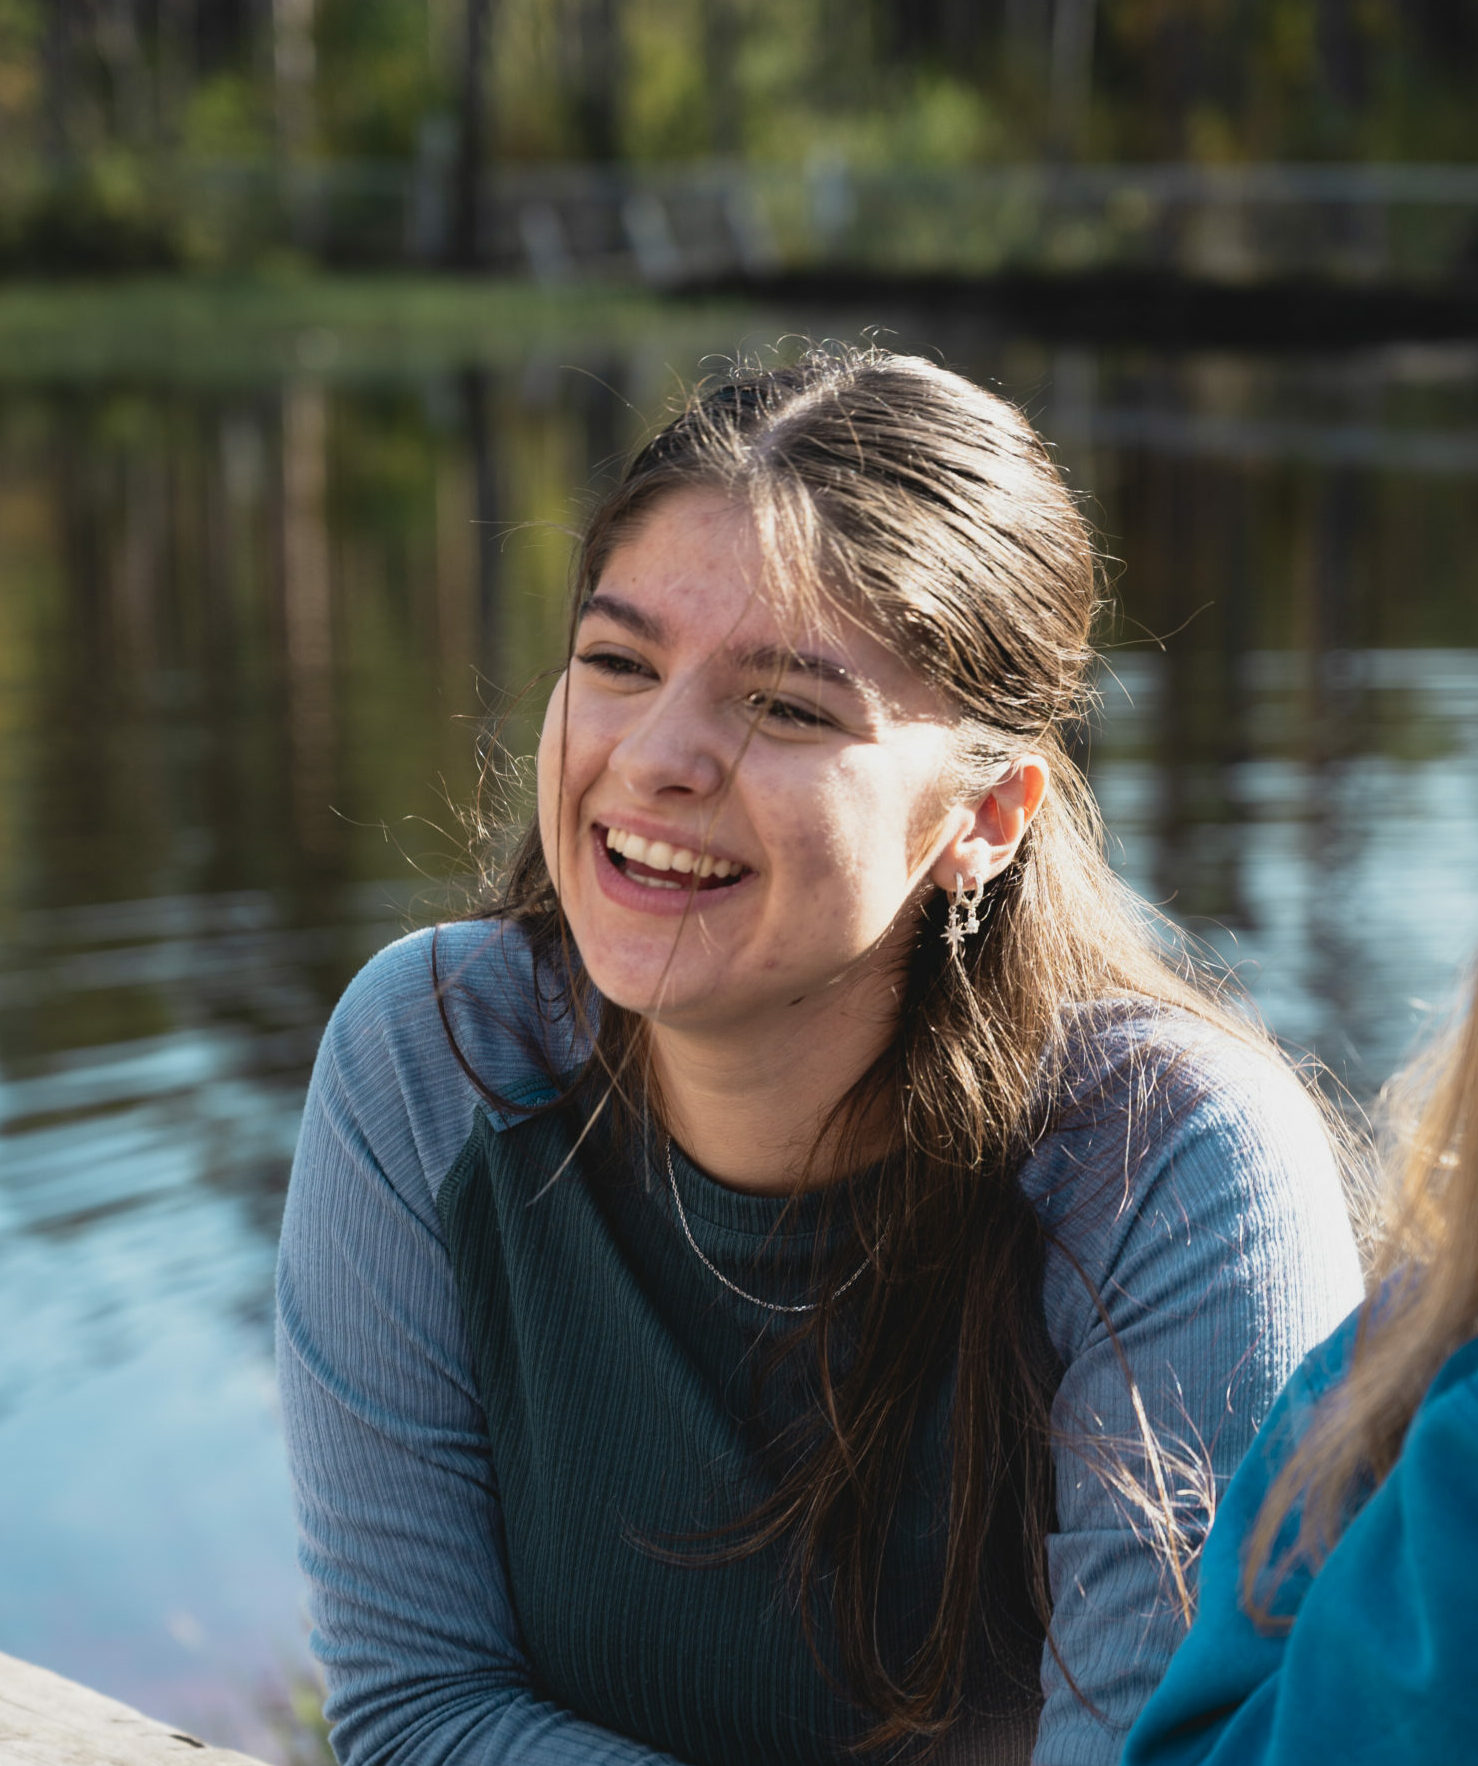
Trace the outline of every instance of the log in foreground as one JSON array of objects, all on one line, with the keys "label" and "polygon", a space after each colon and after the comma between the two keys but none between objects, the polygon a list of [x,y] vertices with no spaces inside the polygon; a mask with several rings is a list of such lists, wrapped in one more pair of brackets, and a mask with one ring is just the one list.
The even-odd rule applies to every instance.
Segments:
[{"label": "log in foreground", "polygon": [[149,1718],[124,1705],[51,1672],[0,1653],[0,1766],[262,1766],[261,1762],[235,1752],[211,1747],[183,1731]]}]

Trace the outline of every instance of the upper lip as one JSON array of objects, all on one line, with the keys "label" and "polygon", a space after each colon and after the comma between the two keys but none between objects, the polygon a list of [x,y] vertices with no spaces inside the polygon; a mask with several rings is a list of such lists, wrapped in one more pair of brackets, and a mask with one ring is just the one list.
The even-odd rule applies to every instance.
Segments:
[{"label": "upper lip", "polygon": [[672,847],[710,855],[714,859],[751,869],[747,862],[731,851],[717,846],[701,833],[674,829],[639,817],[597,815],[592,817],[592,825],[604,831],[614,827],[640,836],[648,842],[661,841]]}]

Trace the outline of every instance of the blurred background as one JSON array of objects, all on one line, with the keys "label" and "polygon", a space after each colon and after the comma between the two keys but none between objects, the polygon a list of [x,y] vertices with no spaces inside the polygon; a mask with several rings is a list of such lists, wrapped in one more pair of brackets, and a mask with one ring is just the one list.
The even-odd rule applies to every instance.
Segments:
[{"label": "blurred background", "polygon": [[571,527],[627,447],[706,360],[805,333],[922,348],[1020,400],[1048,437],[1098,528],[1117,600],[1088,758],[1124,875],[1229,959],[1276,1030],[1368,1102],[1478,943],[1478,14],[1474,0],[241,0],[0,0],[0,1647],[272,1761],[321,1759],[269,1363],[273,1247],[303,1090],[319,1031],[348,975],[377,945],[457,902],[480,738],[509,704],[514,748],[531,744],[541,696],[510,698],[557,654]]}]

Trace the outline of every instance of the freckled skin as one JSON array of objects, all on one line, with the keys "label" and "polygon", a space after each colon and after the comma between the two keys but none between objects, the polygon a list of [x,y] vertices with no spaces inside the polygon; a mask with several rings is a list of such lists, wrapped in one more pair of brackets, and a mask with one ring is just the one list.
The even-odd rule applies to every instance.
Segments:
[{"label": "freckled skin", "polygon": [[[610,559],[595,595],[634,609],[660,636],[594,611],[583,620],[573,661],[551,700],[539,751],[539,817],[545,849],[576,944],[604,996],[677,1029],[750,1037],[780,1030],[794,1036],[798,1017],[824,1037],[829,1016],[840,1011],[887,1025],[898,1009],[891,984],[946,845],[974,822],[974,808],[948,803],[939,787],[951,754],[950,722],[937,696],[882,644],[843,621],[829,633],[789,629],[756,592],[761,560],[748,520],[714,492],[686,491],[665,499]],[[741,860],[750,871],[735,888],[669,898],[666,914],[612,899],[601,883],[598,828],[635,824],[648,834]],[[747,666],[742,658],[757,649],[792,646],[837,664],[868,685],[861,692],[827,679]],[[792,710],[765,711],[761,702],[771,687]],[[673,917],[671,902],[689,901],[687,918]]]}]

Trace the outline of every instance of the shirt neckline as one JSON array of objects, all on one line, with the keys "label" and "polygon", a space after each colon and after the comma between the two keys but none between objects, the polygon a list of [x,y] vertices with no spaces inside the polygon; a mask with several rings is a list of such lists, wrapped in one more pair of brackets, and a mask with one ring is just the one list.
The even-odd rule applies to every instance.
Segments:
[{"label": "shirt neckline", "polygon": [[[851,1178],[793,1195],[762,1194],[734,1188],[714,1179],[691,1159],[675,1139],[671,1144],[674,1175],[682,1206],[689,1217],[721,1229],[753,1237],[804,1244],[812,1240],[828,1213],[832,1224],[840,1226],[850,1212],[845,1207],[845,1192],[857,1185],[876,1183],[882,1168],[880,1162]],[[652,1182],[670,1195],[665,1156],[667,1137],[657,1134],[648,1150]]]}]

